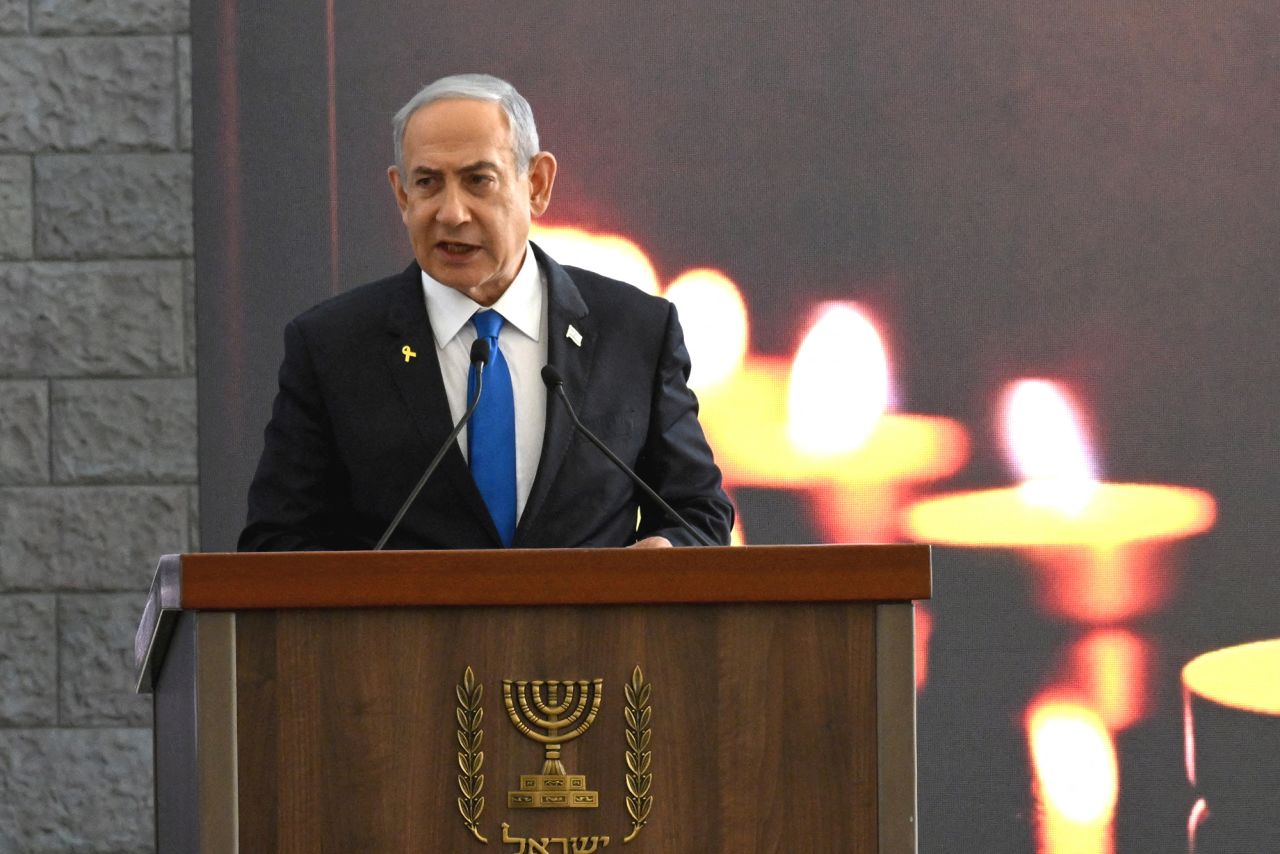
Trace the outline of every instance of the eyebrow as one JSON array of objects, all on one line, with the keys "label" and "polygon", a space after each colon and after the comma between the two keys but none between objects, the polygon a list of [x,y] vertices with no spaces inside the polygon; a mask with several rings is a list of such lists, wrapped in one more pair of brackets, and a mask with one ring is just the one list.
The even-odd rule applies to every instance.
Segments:
[{"label": "eyebrow", "polygon": [[[500,167],[496,164],[490,161],[482,160],[464,166],[455,171],[459,174],[467,174],[482,171],[500,171]],[[424,166],[416,166],[410,172],[415,175],[423,174],[428,175],[441,175],[445,171]]]}]

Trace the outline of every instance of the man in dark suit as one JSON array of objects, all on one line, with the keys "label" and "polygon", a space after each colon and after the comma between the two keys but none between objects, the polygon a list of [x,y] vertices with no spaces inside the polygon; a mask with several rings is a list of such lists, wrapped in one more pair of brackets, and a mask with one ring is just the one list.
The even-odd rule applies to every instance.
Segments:
[{"label": "man in dark suit", "polygon": [[577,435],[561,402],[550,398],[537,373],[545,363],[556,367],[583,421],[690,523],[712,542],[727,543],[733,513],[697,419],[697,402],[686,384],[690,363],[673,305],[586,270],[561,266],[527,240],[531,219],[547,210],[556,172],[555,157],[540,150],[529,105],[509,84],[485,75],[461,75],[430,83],[397,114],[393,128],[397,162],[387,172],[417,260],[402,273],[336,297],[299,316],[287,326],[280,387],[249,497],[248,523],[238,543],[241,550],[365,549],[373,545],[472,398],[468,373],[470,344],[481,336],[495,344],[485,371],[481,407],[387,543],[390,548],[458,548],[694,545],[691,534],[647,500],[605,456]]}]

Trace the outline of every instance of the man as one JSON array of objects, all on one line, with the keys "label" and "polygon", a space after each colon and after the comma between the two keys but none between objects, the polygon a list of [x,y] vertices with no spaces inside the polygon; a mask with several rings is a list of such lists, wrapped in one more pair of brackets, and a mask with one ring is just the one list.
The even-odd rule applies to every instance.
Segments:
[{"label": "man", "polygon": [[697,419],[697,401],[686,385],[690,366],[674,306],[625,284],[557,263],[527,240],[531,221],[549,206],[557,165],[553,155],[539,150],[531,109],[510,84],[486,75],[458,75],[427,85],[397,113],[393,125],[396,162],[387,172],[416,260],[404,272],[333,298],[296,318],[287,326],[280,386],[249,498],[248,523],[238,542],[241,550],[365,549],[372,547],[470,402],[476,378],[468,356],[478,335],[492,344],[476,413],[387,543],[393,549],[694,545],[696,538],[641,495],[623,473],[575,432],[561,401],[550,398],[539,373],[546,363],[557,369],[581,419],[691,524],[713,542],[727,543],[733,513]]}]

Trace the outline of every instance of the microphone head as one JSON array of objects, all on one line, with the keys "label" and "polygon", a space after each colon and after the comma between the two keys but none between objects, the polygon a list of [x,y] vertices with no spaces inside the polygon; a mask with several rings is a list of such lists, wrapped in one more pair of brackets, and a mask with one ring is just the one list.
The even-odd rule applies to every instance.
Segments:
[{"label": "microphone head", "polygon": [[554,366],[547,364],[541,369],[541,377],[544,383],[550,390],[563,384],[563,380],[559,372]]},{"label": "microphone head", "polygon": [[489,361],[491,353],[491,347],[488,339],[483,337],[478,337],[473,343],[470,350],[470,360],[472,364],[483,363],[487,365]]}]

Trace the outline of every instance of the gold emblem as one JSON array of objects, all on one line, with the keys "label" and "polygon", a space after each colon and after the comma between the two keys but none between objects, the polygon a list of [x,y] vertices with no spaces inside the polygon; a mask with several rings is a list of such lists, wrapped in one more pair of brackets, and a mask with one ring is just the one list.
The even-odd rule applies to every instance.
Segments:
[{"label": "gold emblem", "polygon": [[401,351],[404,356],[405,363],[409,363],[411,359],[416,357],[417,353],[408,345],[404,345]]},{"label": "gold emblem", "polygon": [[632,830],[623,840],[624,845],[634,839],[647,822],[652,805],[651,787],[652,783],[650,742],[652,734],[650,726],[652,718],[652,708],[649,702],[652,686],[645,681],[639,665],[634,668],[629,684],[624,685],[626,702],[624,710],[627,742],[626,761],[628,769],[626,780],[628,795],[626,799],[627,810],[632,822]]},{"label": "gold emblem", "polygon": [[595,721],[602,698],[603,679],[572,681],[548,680],[519,681],[503,680],[503,698],[508,717],[519,732],[545,747],[545,761],[540,774],[520,775],[519,790],[508,793],[508,808],[595,808],[599,806],[598,792],[587,790],[586,775],[568,774],[560,756],[561,746],[582,735]]},{"label": "gold emblem", "polygon": [[[588,791],[586,775],[568,774],[561,758],[561,747],[584,734],[594,724],[602,701],[603,679],[566,681],[557,680],[503,681],[503,700],[509,719],[521,734],[545,747],[544,763],[540,774],[520,775],[519,789],[508,793],[508,808],[598,808],[599,792]],[[631,831],[622,839],[623,845],[634,840],[648,821],[653,803],[651,687],[637,664],[624,688],[626,809],[631,820]],[[488,844],[479,827],[485,804],[483,765],[483,688],[468,665],[457,688],[457,720],[459,809],[464,825],[479,842]],[[501,823],[501,843],[518,845],[518,854],[542,854],[562,850],[571,854],[587,854],[610,845],[610,835],[547,837],[511,836],[509,823]]]},{"label": "gold emblem", "polygon": [[475,679],[472,669],[469,665],[465,670],[462,682],[456,688],[458,701],[457,716],[459,727],[457,734],[459,746],[458,758],[460,771],[458,778],[460,796],[457,802],[465,825],[480,842],[487,843],[487,839],[479,832],[478,825],[484,806],[483,788],[484,778],[480,772],[483,764],[484,755],[480,748],[483,736],[483,709],[481,705],[483,688]]}]

